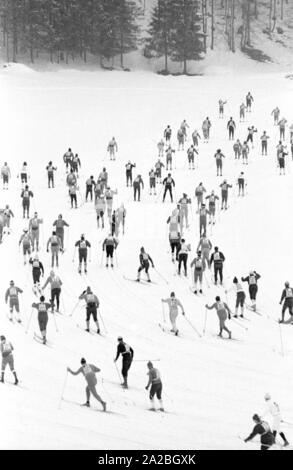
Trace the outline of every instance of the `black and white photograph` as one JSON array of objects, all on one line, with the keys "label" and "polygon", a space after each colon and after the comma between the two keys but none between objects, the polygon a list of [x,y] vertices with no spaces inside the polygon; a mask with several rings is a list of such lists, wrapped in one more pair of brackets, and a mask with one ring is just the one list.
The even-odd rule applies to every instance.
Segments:
[{"label": "black and white photograph", "polygon": [[0,451],[94,451],[95,463],[131,468],[135,462],[118,456],[144,455],[142,463],[195,465],[196,452],[206,451],[270,451],[293,450],[293,258],[292,253],[293,169],[293,0],[0,0],[0,362]]}]

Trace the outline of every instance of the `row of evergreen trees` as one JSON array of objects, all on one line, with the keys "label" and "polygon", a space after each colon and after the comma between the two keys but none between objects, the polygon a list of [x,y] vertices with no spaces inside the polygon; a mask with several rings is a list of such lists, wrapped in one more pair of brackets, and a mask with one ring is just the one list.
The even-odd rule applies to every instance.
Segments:
[{"label": "row of evergreen trees", "polygon": [[[123,59],[125,54],[138,48],[141,43],[140,25],[142,17],[144,2],[128,0],[0,0],[0,14],[3,45],[6,49],[7,60],[15,62],[26,55],[30,57],[31,63],[35,61],[39,54],[48,54],[49,61],[72,60],[80,56],[86,63],[88,54],[96,56],[103,67],[116,57],[120,57],[120,66],[124,67]],[[165,68],[167,72],[169,59],[183,63],[183,73],[187,73],[187,61],[192,60],[198,60],[203,49],[203,35],[201,31],[200,16],[201,0],[159,0],[153,10],[147,32],[147,38],[143,40],[144,44],[144,54],[148,57],[165,57]]]}]

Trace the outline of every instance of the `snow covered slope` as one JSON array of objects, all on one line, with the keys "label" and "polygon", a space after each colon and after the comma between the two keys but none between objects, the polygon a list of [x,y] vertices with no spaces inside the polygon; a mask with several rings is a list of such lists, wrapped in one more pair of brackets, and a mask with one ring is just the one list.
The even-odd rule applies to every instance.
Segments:
[{"label": "snow covered slope", "polygon": [[[251,449],[255,444],[242,444],[237,435],[248,435],[252,427],[251,414],[262,411],[264,393],[269,391],[280,404],[286,420],[293,422],[291,399],[293,347],[291,326],[282,327],[284,358],[281,353],[278,303],[283,284],[292,274],[290,251],[292,235],[292,166],[290,157],[287,176],[279,176],[276,169],[275,148],[278,138],[270,113],[277,104],[289,123],[293,122],[292,103],[293,82],[279,75],[250,75],[241,80],[238,76],[182,78],[165,78],[145,73],[134,73],[82,72],[38,73],[21,66],[14,66],[1,71],[1,137],[0,142],[1,162],[8,161],[14,178],[9,191],[0,191],[1,208],[8,202],[15,214],[10,237],[6,236],[0,248],[1,262],[1,303],[0,332],[14,343],[16,368],[22,382],[20,387],[0,385],[1,416],[5,423],[0,430],[0,448],[109,449],[189,449]],[[226,254],[225,282],[228,287],[234,275],[245,276],[252,267],[261,273],[258,302],[262,317],[248,311],[247,332],[231,321],[230,326],[237,342],[217,339],[218,323],[215,312],[209,311],[206,336],[199,338],[182,316],[178,321],[181,336],[177,338],[161,331],[157,323],[162,320],[161,299],[174,290],[184,305],[187,317],[199,331],[203,330],[206,301],[212,302],[217,294],[225,296],[220,288],[204,286],[204,297],[198,298],[190,292],[187,282],[175,276],[168,249],[166,221],[174,206],[170,203],[156,203],[148,193],[148,173],[157,158],[157,144],[166,125],[172,125],[174,136],[184,117],[194,130],[207,115],[212,119],[211,142],[200,146],[199,170],[188,171],[185,152],[176,152],[176,169],[171,173],[175,179],[177,200],[183,191],[193,196],[195,187],[201,180],[209,191],[213,189],[218,193],[222,178],[217,178],[213,155],[218,147],[226,154],[223,176],[235,186],[235,180],[243,167],[241,163],[235,163],[231,144],[227,139],[226,122],[231,115],[237,118],[236,136],[243,140],[250,123],[258,128],[257,145],[245,170],[248,180],[248,193],[241,201],[232,189],[229,211],[220,214],[210,239]],[[35,194],[32,209],[45,219],[40,257],[45,266],[45,276],[49,274],[50,258],[44,249],[52,224],[60,212],[70,225],[67,248],[60,262],[59,274],[64,283],[62,306],[63,317],[57,315],[58,333],[50,316],[48,335],[52,348],[41,345],[32,340],[34,330],[38,331],[35,312],[29,333],[7,321],[4,295],[11,279],[24,290],[21,300],[21,309],[26,323],[31,313],[31,304],[34,300],[30,268],[23,266],[22,254],[17,251],[19,237],[27,222],[22,219],[18,174],[23,161],[28,161],[31,174],[30,185]],[[127,209],[126,232],[117,249],[119,266],[110,272],[101,267],[101,242],[109,230],[97,231],[94,207],[88,202],[76,211],[69,208],[62,156],[69,146],[80,155],[82,164],[80,186],[83,195],[85,181],[92,173],[96,178],[104,165],[108,169],[111,187],[119,189],[113,208],[124,202]],[[147,382],[145,362],[134,362],[130,371],[129,390],[121,390],[113,361],[119,334],[135,349],[135,359],[161,359],[156,363],[163,376],[165,413],[148,413],[148,395],[144,388]],[[113,413],[105,414],[78,407],[85,399],[83,378],[69,376],[64,395],[65,400],[59,405],[67,365],[76,370],[82,355],[102,369],[98,389]],[[101,301],[101,311],[109,333],[104,338],[87,334],[75,326],[77,322],[83,325],[85,313],[83,307],[70,317],[78,296],[87,285],[91,286]],[[169,281],[168,285],[152,270],[151,277],[158,284],[140,285],[124,280],[123,275],[135,278],[141,245],[151,254],[158,270]],[[87,278],[78,276],[76,264],[72,263],[73,245],[82,232],[92,244],[92,260]],[[133,201],[132,190],[125,187],[125,163],[130,159],[136,161],[138,173],[142,174],[146,187],[140,203]],[[252,113],[245,124],[238,123],[238,106],[250,89],[255,99]],[[198,222],[193,203],[191,230],[185,234],[194,255],[198,240]],[[50,159],[58,166],[56,189],[48,190],[45,167]],[[114,134],[120,147],[117,162],[106,161],[106,145]],[[268,157],[260,157],[259,136],[265,128],[270,136]],[[225,120],[219,121],[217,114],[217,102],[220,97],[227,99]],[[289,439],[293,439],[292,429],[286,428]],[[234,299],[231,294],[229,304],[233,307]]]}]

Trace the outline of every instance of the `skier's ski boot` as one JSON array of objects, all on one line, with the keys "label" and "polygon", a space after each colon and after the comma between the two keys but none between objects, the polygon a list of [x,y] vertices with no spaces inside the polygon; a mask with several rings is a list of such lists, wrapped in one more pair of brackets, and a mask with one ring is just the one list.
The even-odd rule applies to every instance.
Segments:
[{"label": "skier's ski boot", "polygon": [[114,268],[114,266],[115,265],[111,264],[111,268]]},{"label": "skier's ski boot", "polygon": [[85,268],[84,273],[87,274],[87,270]]},{"label": "skier's ski boot", "polygon": [[285,439],[284,446],[285,447],[289,445],[289,442],[286,440]]},{"label": "skier's ski boot", "polygon": [[106,402],[102,402],[103,410],[105,413],[106,411]]},{"label": "skier's ski boot", "polygon": [[106,268],[108,268],[108,262],[106,265]]},{"label": "skier's ski boot", "polygon": [[19,382],[17,378],[16,377],[14,384],[14,385],[18,385]]},{"label": "skier's ski boot", "polygon": [[97,330],[97,334],[100,334],[100,329],[98,328]]},{"label": "skier's ski boot", "polygon": [[194,294],[197,295],[197,290],[194,290]]},{"label": "skier's ski boot", "polygon": [[87,400],[87,402],[81,405],[82,406],[90,407],[90,404]]},{"label": "skier's ski boot", "polygon": [[200,294],[202,294],[202,289],[199,290]]},{"label": "skier's ski boot", "polygon": [[233,333],[229,332],[229,339],[232,339],[232,334]]},{"label": "skier's ski boot", "polygon": [[160,411],[164,412],[165,411],[163,407],[159,408]]},{"label": "skier's ski boot", "polygon": [[43,343],[45,346],[47,342],[45,336],[43,339]]}]

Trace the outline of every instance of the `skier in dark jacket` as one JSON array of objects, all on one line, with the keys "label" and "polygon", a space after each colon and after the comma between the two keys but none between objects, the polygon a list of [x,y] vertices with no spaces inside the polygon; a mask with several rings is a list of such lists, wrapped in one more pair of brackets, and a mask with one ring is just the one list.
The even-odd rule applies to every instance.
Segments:
[{"label": "skier in dark jacket", "polygon": [[163,198],[163,203],[165,200],[165,199],[167,191],[169,191],[170,196],[172,204],[173,202],[173,197],[172,190],[172,186],[175,187],[175,182],[170,173],[169,173],[167,177],[163,179],[163,185],[165,186]]},{"label": "skier in dark jacket", "polygon": [[126,343],[124,342],[122,337],[120,335],[118,338],[118,342],[116,358],[115,357],[114,362],[116,362],[121,354],[122,356],[122,374],[124,381],[121,385],[125,388],[128,388],[128,372],[131,366],[132,360],[133,360],[134,352],[132,348]]},{"label": "skier in dark jacket", "polygon": [[273,445],[275,441],[274,436],[272,432],[268,423],[264,421],[262,421],[260,417],[256,414],[254,414],[252,418],[255,424],[254,428],[251,434],[245,439],[244,440],[245,443],[251,440],[258,434],[260,434],[261,438],[261,446],[260,450],[267,450]]},{"label": "skier in dark jacket", "polygon": [[218,246],[217,248],[216,246],[214,252],[212,255],[210,259],[210,267],[214,262],[214,272],[215,284],[217,284],[218,276],[219,273],[220,280],[220,284],[222,284],[223,280],[223,264],[225,260],[225,258],[222,252],[219,252]]},{"label": "skier in dark jacket", "polygon": [[137,282],[140,282],[140,274],[142,270],[145,270],[148,282],[151,282],[150,277],[148,271],[149,271],[150,263],[151,263],[153,268],[154,268],[154,264],[152,259],[149,254],[146,253],[144,247],[142,247],[141,250],[139,258],[140,262],[140,266],[138,270],[137,278]]}]

